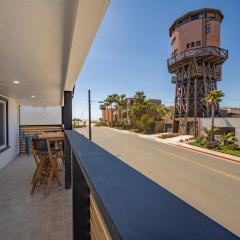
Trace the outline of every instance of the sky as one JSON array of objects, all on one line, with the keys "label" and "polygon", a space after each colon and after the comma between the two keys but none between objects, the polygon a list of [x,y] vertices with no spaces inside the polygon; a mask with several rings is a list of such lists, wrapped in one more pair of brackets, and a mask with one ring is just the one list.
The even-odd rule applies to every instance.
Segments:
[{"label": "sky", "polygon": [[207,7],[220,9],[224,15],[224,19],[221,25],[221,47],[229,50],[229,59],[224,63],[223,70],[223,80],[218,83],[218,88],[226,94],[221,106],[240,106],[240,44],[239,18],[240,0],[141,0],[111,0],[109,6],[78,78],[73,99],[73,117],[87,119],[88,113],[87,103],[88,89],[91,89],[92,101],[92,119],[98,119],[101,115],[98,101],[102,101],[111,93],[125,94],[129,97],[133,96],[136,91],[143,90],[148,98],[152,98],[161,99],[165,105],[173,105],[174,101],[175,85],[171,83],[171,74],[168,73],[167,64],[167,60],[171,54],[171,47],[169,34],[168,30],[174,20],[187,12],[201,8]]}]

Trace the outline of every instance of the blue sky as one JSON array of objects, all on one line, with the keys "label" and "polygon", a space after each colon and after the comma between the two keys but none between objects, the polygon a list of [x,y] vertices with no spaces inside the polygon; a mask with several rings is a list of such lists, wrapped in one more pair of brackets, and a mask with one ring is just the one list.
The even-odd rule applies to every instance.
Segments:
[{"label": "blue sky", "polygon": [[170,55],[170,39],[168,33],[168,29],[175,19],[180,16],[189,11],[205,7],[219,8],[223,13],[225,17],[221,26],[221,47],[229,50],[229,58],[223,67],[223,79],[218,85],[219,89],[224,90],[225,96],[222,106],[240,106],[240,80],[238,71],[240,71],[240,31],[238,30],[240,2],[239,0],[171,0],[167,1],[159,0],[111,0],[110,4],[90,51],[77,81],[73,103],[73,117],[87,118],[87,90],[91,88],[92,94],[92,111],[93,119],[98,119],[100,116],[99,104],[94,101],[100,101],[106,98],[107,95],[114,93],[124,93],[128,96],[133,96],[137,90],[143,90],[148,98],[154,98],[161,99],[167,105],[173,104],[174,96],[174,86],[171,82],[171,76],[168,72],[166,62]]}]

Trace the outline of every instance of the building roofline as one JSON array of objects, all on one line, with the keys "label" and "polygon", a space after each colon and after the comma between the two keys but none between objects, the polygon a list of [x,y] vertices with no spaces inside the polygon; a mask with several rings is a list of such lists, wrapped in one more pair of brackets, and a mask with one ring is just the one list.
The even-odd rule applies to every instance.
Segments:
[{"label": "building roofline", "polygon": [[216,12],[220,15],[221,19],[221,21],[223,20],[224,16],[222,12],[218,9],[210,8],[201,8],[201,9],[190,11],[180,17],[176,19],[170,27],[169,30],[169,34],[171,38],[171,34],[172,30],[179,21],[187,17],[188,16],[202,13],[207,12]]}]

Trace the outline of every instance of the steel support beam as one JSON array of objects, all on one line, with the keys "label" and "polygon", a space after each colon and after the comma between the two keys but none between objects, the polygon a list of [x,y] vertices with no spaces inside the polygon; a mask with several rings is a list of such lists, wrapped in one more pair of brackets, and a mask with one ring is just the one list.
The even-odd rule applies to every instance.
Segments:
[{"label": "steel support beam", "polygon": [[70,91],[64,91],[64,106],[63,117],[64,129],[67,130],[71,130],[72,128],[72,92]]},{"label": "steel support beam", "polygon": [[[64,106],[62,110],[63,123],[65,131],[66,130],[71,130],[72,128],[72,92],[70,91],[65,91],[64,94]],[[64,144],[64,153],[65,171],[65,189],[70,189],[71,187],[71,148],[66,138],[65,137]]]}]

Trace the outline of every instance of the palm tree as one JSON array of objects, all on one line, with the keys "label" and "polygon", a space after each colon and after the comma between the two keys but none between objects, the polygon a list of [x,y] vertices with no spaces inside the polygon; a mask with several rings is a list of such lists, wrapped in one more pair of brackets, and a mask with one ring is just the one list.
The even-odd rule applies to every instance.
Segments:
[{"label": "palm tree", "polygon": [[147,102],[148,108],[149,113],[153,115],[153,116],[157,121],[161,120],[166,113],[166,109],[164,105],[162,104],[155,104],[149,101]]},{"label": "palm tree", "polygon": [[[112,95],[113,103],[115,104],[115,108],[118,113],[118,103],[120,98],[118,94],[114,93]],[[113,111],[112,114],[113,116]],[[118,119],[117,120],[118,122]]]},{"label": "palm tree", "polygon": [[110,105],[111,113],[111,121],[113,121],[113,107],[114,99],[113,95],[108,95],[107,99],[106,100],[108,104],[109,107]]},{"label": "palm tree", "polygon": [[77,119],[75,118],[73,118],[73,122],[74,128],[76,125],[76,123]]},{"label": "palm tree", "polygon": [[134,96],[134,99],[136,104],[140,104],[140,105],[145,103],[146,96],[145,95],[143,91],[137,91]]},{"label": "palm tree", "polygon": [[165,115],[172,115],[173,113],[173,107],[171,106],[165,107],[167,106],[163,105],[165,110],[164,116]]},{"label": "palm tree", "polygon": [[106,109],[106,105],[105,104],[101,104],[100,106],[100,110],[105,110]]},{"label": "palm tree", "polygon": [[214,139],[214,122],[215,112],[216,108],[220,102],[221,102],[223,97],[224,97],[224,93],[222,91],[218,90],[211,90],[206,97],[202,100],[203,102],[206,106],[211,108],[211,116],[212,120],[211,129],[211,140],[213,143]]},{"label": "palm tree", "polygon": [[124,108],[127,104],[126,95],[124,94],[122,94],[119,96],[118,105],[120,108],[119,115],[119,119],[122,120],[122,116],[123,106]]},{"label": "palm tree", "polygon": [[119,95],[116,93],[114,93],[111,95],[113,99],[113,103],[117,104],[117,103],[119,99]]},{"label": "palm tree", "polygon": [[104,101],[104,104],[102,104],[106,107],[107,111],[107,121],[109,124],[109,107],[110,105],[109,100],[107,97]]},{"label": "palm tree", "polygon": [[105,104],[101,104],[100,106],[100,110],[102,111],[103,118],[105,122],[105,113],[106,105]]}]

